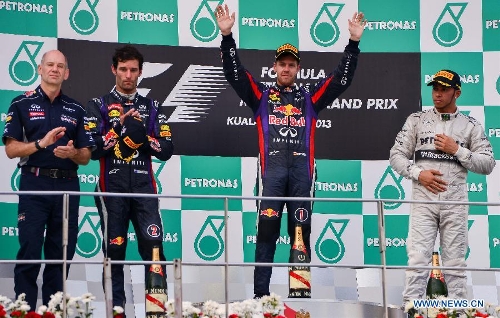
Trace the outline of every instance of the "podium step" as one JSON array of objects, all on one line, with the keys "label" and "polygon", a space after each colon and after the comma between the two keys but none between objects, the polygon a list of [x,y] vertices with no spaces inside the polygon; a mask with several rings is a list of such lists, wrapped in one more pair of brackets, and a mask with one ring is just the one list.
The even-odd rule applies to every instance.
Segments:
[{"label": "podium step", "polygon": [[[308,312],[311,318],[328,318],[332,317],[339,318],[380,318],[384,317],[384,309],[380,304],[364,302],[349,301],[325,299],[310,299],[284,298],[282,300],[285,306],[285,317],[290,318],[295,318],[295,314],[301,310]],[[393,305],[388,305],[388,318],[406,318],[402,309]]]}]

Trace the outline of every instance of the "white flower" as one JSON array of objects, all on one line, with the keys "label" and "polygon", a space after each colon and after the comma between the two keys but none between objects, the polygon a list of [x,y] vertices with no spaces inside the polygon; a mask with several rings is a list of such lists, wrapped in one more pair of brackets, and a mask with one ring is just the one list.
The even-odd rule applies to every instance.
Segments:
[{"label": "white flower", "polygon": [[124,312],[124,309],[120,306],[115,306],[112,308],[114,309],[112,310],[118,314],[120,314]]},{"label": "white flower", "polygon": [[31,310],[29,309],[31,309],[29,305],[25,304],[21,304],[23,305],[19,306],[19,310],[27,312]]},{"label": "white flower", "polygon": [[39,307],[37,312],[39,315],[43,315],[43,313],[47,312],[47,308],[48,310],[47,306],[43,305]]},{"label": "white flower", "polygon": [[223,306],[220,305],[216,302],[210,300],[205,302],[204,302],[202,310],[203,313],[209,317],[220,317],[221,315],[225,314],[225,312],[224,308],[219,308]]}]

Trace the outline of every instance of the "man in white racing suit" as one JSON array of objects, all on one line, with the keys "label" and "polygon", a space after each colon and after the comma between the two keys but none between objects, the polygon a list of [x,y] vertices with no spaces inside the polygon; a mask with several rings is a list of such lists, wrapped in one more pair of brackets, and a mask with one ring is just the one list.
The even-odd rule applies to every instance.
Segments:
[{"label": "man in white racing suit", "polygon": [[[468,171],[480,174],[490,174],[495,166],[495,162],[491,145],[486,136],[480,123],[473,118],[459,112],[455,102],[461,94],[461,82],[458,74],[449,70],[442,70],[435,74],[433,80],[427,84],[433,87],[432,94],[434,108],[411,114],[398,134],[390,153],[390,163],[393,169],[402,176],[413,180],[413,199],[427,201],[468,201],[466,180]],[[465,256],[468,245],[468,205],[448,205],[415,203],[411,208],[407,249],[409,266],[429,266],[438,230],[440,235],[441,254],[443,266],[466,267]],[[425,297],[425,291],[428,271],[407,269],[403,300],[405,304],[417,299]],[[449,270],[444,272],[448,288],[448,298],[467,299],[465,270]]]}]

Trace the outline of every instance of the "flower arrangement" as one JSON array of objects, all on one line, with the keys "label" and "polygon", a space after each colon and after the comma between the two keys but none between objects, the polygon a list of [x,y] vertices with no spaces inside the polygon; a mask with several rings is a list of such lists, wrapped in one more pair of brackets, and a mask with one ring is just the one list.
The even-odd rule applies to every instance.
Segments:
[{"label": "flower arrangement", "polygon": [[[25,300],[25,294],[21,294],[14,302],[4,296],[0,296],[0,318],[58,318],[62,317],[63,311],[63,302],[66,302],[66,311],[67,317],[76,318],[93,318],[93,309],[91,302],[96,298],[92,294],[86,293],[79,297],[71,297],[67,293],[65,297],[61,291],[52,296],[47,306],[40,306],[37,311],[30,311],[30,307]],[[252,299],[229,304],[229,318],[286,318],[279,314],[285,309],[280,297],[273,293],[269,296],[265,296],[259,299]],[[225,305],[210,300],[203,303],[201,308],[196,307],[190,302],[183,302],[182,307],[182,318],[221,318],[226,317],[225,312]],[[175,318],[175,306],[173,300],[169,300],[166,304],[167,313],[166,318]],[[116,305],[113,309],[113,318],[124,318],[124,309]]]},{"label": "flower arrangement", "polygon": [[[413,307],[413,302],[409,302],[405,307],[405,312],[414,312],[414,316],[411,318],[473,318],[477,317],[490,318],[500,318],[500,307],[495,307],[494,305],[486,303],[484,308],[474,308],[452,309],[443,307],[439,308],[435,307],[431,308],[423,308],[417,309]],[[437,299],[445,300],[445,297],[437,297]]]},{"label": "flower arrangement", "polygon": [[[0,295],[0,318],[58,318],[63,316],[63,302],[66,302],[66,311],[67,317],[80,318],[92,318],[94,308],[91,306],[91,302],[96,297],[89,293],[84,294],[79,297],[72,297],[68,294],[64,297],[63,292],[59,292],[51,296],[51,299],[47,306],[43,305],[39,307],[37,311],[30,311],[30,307],[25,300],[25,294],[20,294],[18,298],[13,302],[8,298]],[[124,318],[124,309],[116,305],[113,309],[114,318]]]}]

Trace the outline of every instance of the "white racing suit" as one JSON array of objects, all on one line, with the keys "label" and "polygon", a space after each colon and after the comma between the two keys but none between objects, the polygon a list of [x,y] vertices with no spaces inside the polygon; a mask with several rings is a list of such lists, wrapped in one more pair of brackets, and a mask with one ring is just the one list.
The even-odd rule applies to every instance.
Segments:
[{"label": "white racing suit", "polygon": [[[481,125],[476,120],[457,111],[452,114],[440,114],[435,108],[411,114],[398,134],[390,153],[390,163],[393,169],[402,176],[413,180],[413,199],[431,201],[468,201],[468,195],[466,181],[468,170],[480,174],[489,174],[494,169],[495,163],[491,145],[487,138]],[[410,215],[409,232],[407,243],[408,266],[429,266],[438,229],[440,234],[442,266],[466,267],[465,256],[468,246],[468,205],[417,204],[412,204]],[[403,294],[404,303],[425,297],[425,293],[428,271],[408,269],[406,273],[405,288]],[[448,270],[443,272],[448,288],[448,298],[467,298],[465,270]],[[438,176],[448,183],[446,191],[434,195],[418,182],[420,171],[434,169],[439,171],[444,175]],[[441,132],[457,141],[459,149],[454,156],[435,149],[434,136]]]}]

